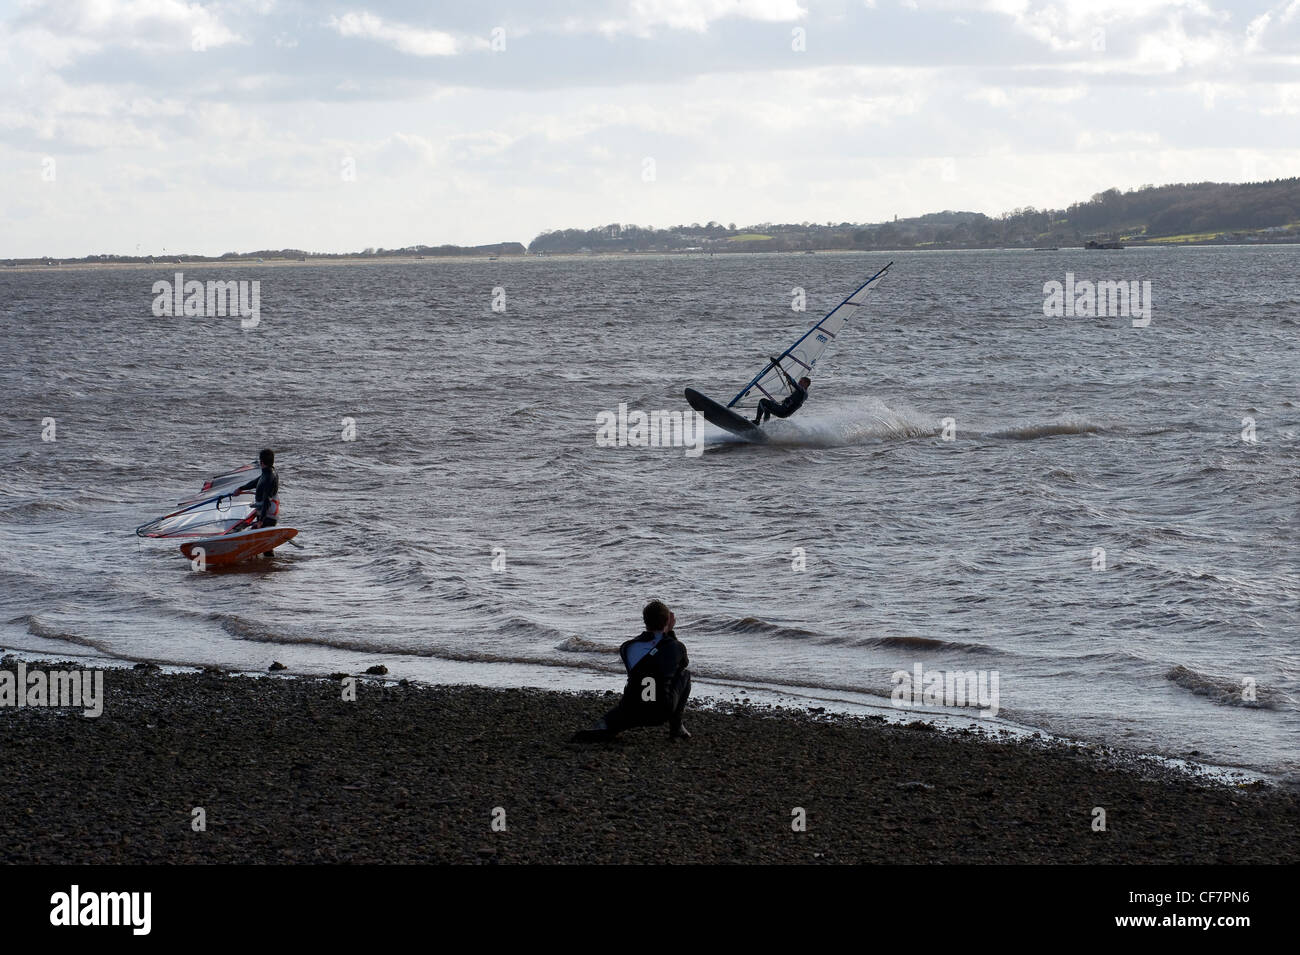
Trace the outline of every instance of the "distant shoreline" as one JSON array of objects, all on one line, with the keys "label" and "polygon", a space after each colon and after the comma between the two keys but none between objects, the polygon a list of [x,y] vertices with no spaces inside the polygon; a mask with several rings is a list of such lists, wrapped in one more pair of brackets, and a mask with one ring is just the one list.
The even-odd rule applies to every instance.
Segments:
[{"label": "distant shoreline", "polygon": [[392,248],[378,246],[347,253],[314,253],[294,247],[225,253],[224,257],[194,255],[181,251],[136,254],[110,253],[65,257],[38,255],[0,257],[0,267],[41,266],[49,262],[96,265],[161,264],[180,258],[185,263],[296,261],[301,263],[372,261],[488,259],[536,255],[803,253],[885,253],[897,251],[1058,250],[1083,246],[1112,247],[1300,244],[1300,223],[1293,210],[1300,207],[1300,177],[1252,183],[1181,183],[1127,190],[1109,189],[1062,209],[1019,208],[996,217],[974,212],[949,210],[873,223],[860,222],[723,224],[714,220],[658,228],[617,222],[593,228],[545,230],[528,243],[509,241],[471,245],[419,243]]},{"label": "distant shoreline", "polygon": [[939,247],[883,249],[843,249],[762,251],[755,249],[712,253],[707,251],[617,251],[511,254],[489,257],[476,254],[428,256],[335,256],[300,259],[280,258],[258,259],[195,259],[146,262],[97,262],[49,260],[49,264],[28,263],[0,265],[0,274],[36,272],[129,270],[173,273],[190,269],[320,267],[372,265],[422,265],[535,261],[579,261],[605,258],[665,258],[686,259],[753,255],[766,256],[801,256],[810,254],[831,256],[891,255],[907,253],[952,252],[982,253],[997,252],[1085,252],[1099,256],[1146,249],[1217,248],[1231,247],[1254,248],[1300,245],[1298,239],[1251,243],[1216,241],[1177,243],[1132,243],[1121,249],[1088,249],[1082,246],[1064,246],[1048,248],[1020,247]]}]

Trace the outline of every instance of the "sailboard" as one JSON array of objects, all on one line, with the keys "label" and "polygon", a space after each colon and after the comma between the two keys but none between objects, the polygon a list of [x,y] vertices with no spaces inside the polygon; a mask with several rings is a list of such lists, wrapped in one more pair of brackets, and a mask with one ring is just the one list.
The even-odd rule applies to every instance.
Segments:
[{"label": "sailboard", "polygon": [[686,398],[693,408],[703,414],[708,421],[747,440],[761,442],[766,440],[764,430],[753,422],[760,400],[767,398],[779,403],[792,392],[786,375],[797,381],[804,376],[812,377],[813,370],[828,348],[844,328],[854,310],[863,306],[869,293],[892,266],[890,262],[869,278],[778,356],[768,362],[725,406],[693,389],[686,389]]},{"label": "sailboard", "polygon": [[744,417],[727,407],[691,388],[686,388],[685,397],[692,408],[702,414],[706,420],[718,427],[757,443],[764,443],[767,439],[765,432],[750,419]]},{"label": "sailboard", "polygon": [[226,566],[250,559],[264,553],[268,553],[275,547],[291,540],[299,532],[293,528],[273,526],[274,527],[248,529],[221,536],[186,541],[180,545],[180,551],[187,558],[193,560],[201,553],[205,565],[217,567]]}]

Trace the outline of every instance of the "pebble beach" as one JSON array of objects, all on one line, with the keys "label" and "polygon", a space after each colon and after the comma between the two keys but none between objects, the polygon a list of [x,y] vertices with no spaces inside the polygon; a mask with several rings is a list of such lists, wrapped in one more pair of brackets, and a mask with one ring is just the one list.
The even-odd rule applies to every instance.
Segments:
[{"label": "pebble beach", "polygon": [[[1300,857],[1300,794],[1265,782],[1229,783],[1117,751],[854,717],[738,704],[691,705],[687,721],[694,738],[670,742],[664,729],[631,730],[612,742],[581,746],[567,740],[610,706],[613,694],[423,685],[354,677],[355,699],[348,700],[344,675],[329,679],[259,677],[210,671],[166,673],[145,667],[106,671],[103,715],[91,719],[70,708],[0,709],[0,859],[9,864],[190,863],[1097,863],[1294,864]],[[75,666],[27,661],[28,669]]]}]

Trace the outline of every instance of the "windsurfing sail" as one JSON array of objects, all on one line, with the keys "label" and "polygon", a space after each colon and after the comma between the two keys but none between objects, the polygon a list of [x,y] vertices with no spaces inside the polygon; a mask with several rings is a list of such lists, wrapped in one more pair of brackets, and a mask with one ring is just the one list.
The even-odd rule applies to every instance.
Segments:
[{"label": "windsurfing sail", "polygon": [[223,494],[194,503],[142,525],[136,529],[137,536],[153,538],[197,538],[218,536],[226,533],[247,519],[253,512],[255,503],[251,494],[233,498],[228,494]]},{"label": "windsurfing sail", "polygon": [[260,465],[258,461],[224,473],[216,475],[206,480],[195,497],[182,501],[178,506],[188,505],[218,494],[227,494],[232,492],[238,487],[257,477],[260,472]]},{"label": "windsurfing sail", "polygon": [[761,371],[728,403],[727,407],[745,409],[751,414],[761,399],[765,397],[780,402],[792,391],[783,371],[796,381],[805,376],[811,377],[815,365],[846,324],[854,309],[861,307],[871,289],[886,273],[893,263],[891,262],[867,280],[782,353],[775,364],[769,361]]}]

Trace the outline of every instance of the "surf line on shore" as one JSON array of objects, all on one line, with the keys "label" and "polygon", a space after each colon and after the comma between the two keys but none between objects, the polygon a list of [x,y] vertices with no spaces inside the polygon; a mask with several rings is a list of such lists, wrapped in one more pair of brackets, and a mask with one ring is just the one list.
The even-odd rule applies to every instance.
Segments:
[{"label": "surf line on shore", "polygon": [[979,716],[995,719],[999,708],[999,671],[962,671],[924,670],[920,662],[914,664],[912,673],[903,670],[895,671],[891,676],[891,701],[895,707],[937,706],[956,707],[980,706]]},{"label": "surf line on shore", "polygon": [[15,672],[0,668],[0,708],[46,707],[55,708],[83,708],[83,716],[91,718],[100,716],[104,710],[103,670],[34,670],[29,673],[25,661],[17,660]]}]

